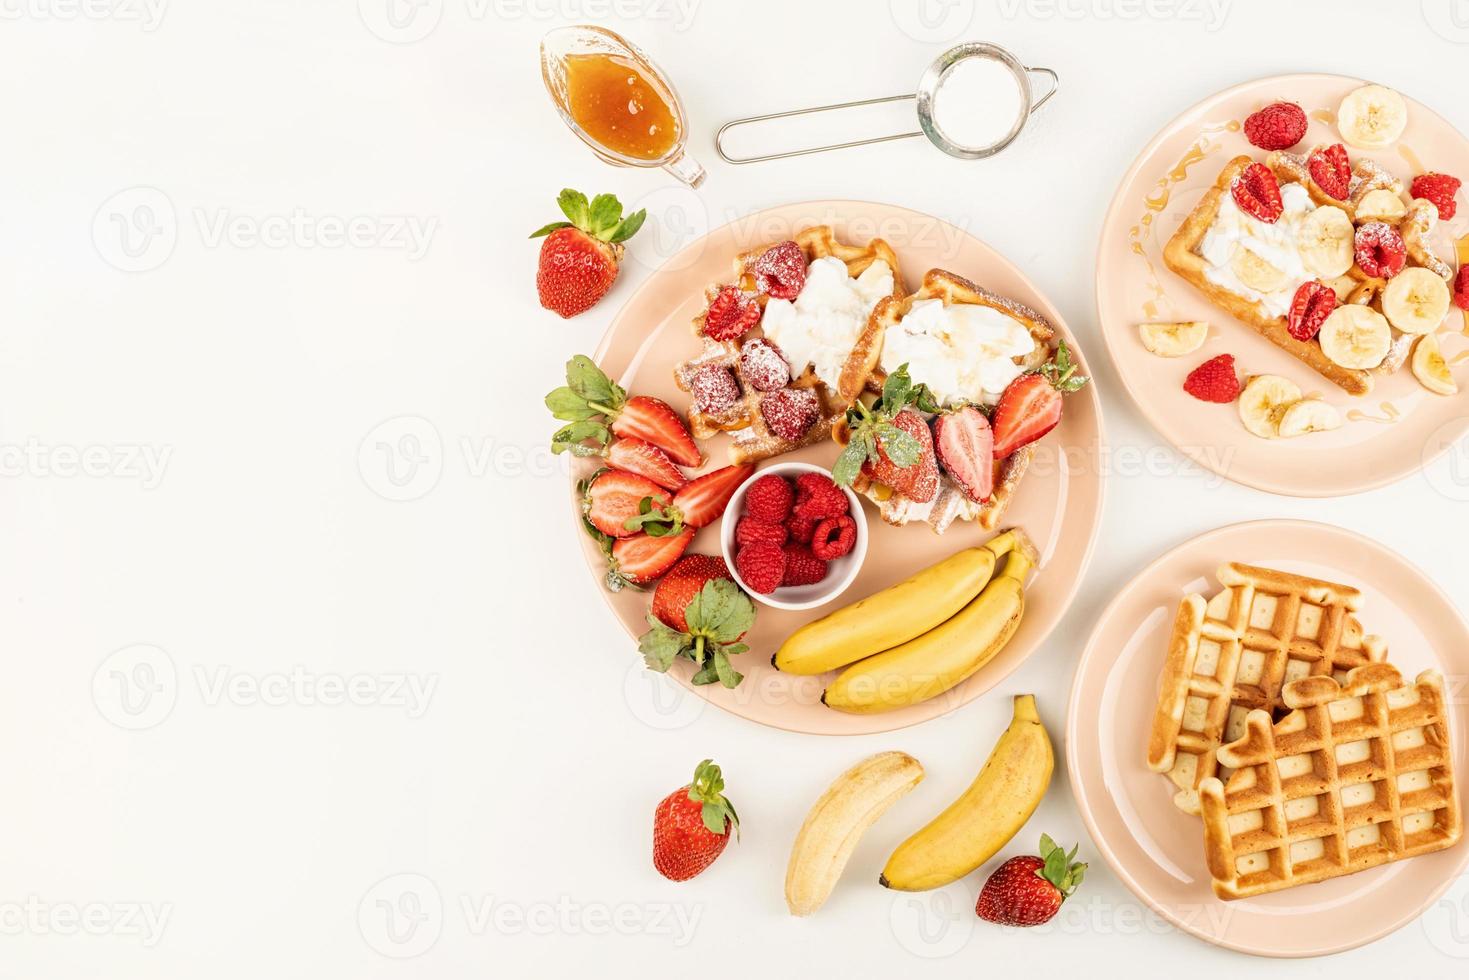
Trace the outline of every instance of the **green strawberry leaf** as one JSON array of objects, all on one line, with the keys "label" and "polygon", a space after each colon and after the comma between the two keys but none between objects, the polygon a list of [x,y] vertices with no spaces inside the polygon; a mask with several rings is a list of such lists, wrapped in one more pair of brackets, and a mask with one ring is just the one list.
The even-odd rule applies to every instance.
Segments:
[{"label": "green strawberry leaf", "polygon": [[558,205],[570,223],[578,228],[585,230],[589,227],[590,209],[586,196],[581,192],[568,188],[562,190],[558,196]]},{"label": "green strawberry leaf", "polygon": [[705,583],[685,608],[685,618],[691,634],[708,638],[718,644],[732,643],[749,630],[755,618],[755,608],[750,599],[729,579],[714,579]]},{"label": "green strawberry leaf", "polygon": [[720,683],[727,689],[734,689],[744,677],[730,665],[726,649],[721,648],[715,650],[712,660]]},{"label": "green strawberry leaf", "polygon": [[601,414],[595,409],[591,408],[586,399],[567,385],[553,390],[545,396],[544,403],[556,419],[564,421],[582,421]]},{"label": "green strawberry leaf", "polygon": [[863,433],[857,433],[843,450],[833,467],[832,474],[833,481],[840,486],[850,486],[859,474],[863,464],[867,459],[867,453],[863,444]]},{"label": "green strawberry leaf", "polygon": [[528,237],[532,239],[546,236],[553,232],[562,228],[571,227],[570,222],[561,221],[550,223],[546,225],[534,232]]},{"label": "green strawberry leaf", "polygon": [[589,358],[584,355],[575,355],[566,364],[566,380],[570,389],[583,398],[594,408],[607,407],[615,410],[620,408],[625,398],[625,392],[618,386]]},{"label": "green strawberry leaf", "polygon": [[642,226],[646,218],[646,210],[642,209],[622,220],[609,240],[612,243],[622,243],[631,238]]},{"label": "green strawberry leaf", "polygon": [[639,639],[639,649],[648,668],[661,673],[667,671],[678,657],[687,649],[687,637],[667,626],[650,614],[648,620],[652,628]]},{"label": "green strawberry leaf", "polygon": [[606,241],[622,220],[622,206],[617,197],[611,194],[598,194],[590,201],[588,234]]},{"label": "green strawberry leaf", "polygon": [[878,405],[883,415],[894,416],[909,403],[913,393],[913,386],[905,363],[887,376]]},{"label": "green strawberry leaf", "polygon": [[915,465],[922,456],[922,445],[915,437],[890,423],[880,423],[876,429],[884,453],[893,464],[901,468],[905,468]]},{"label": "green strawberry leaf", "polygon": [[[593,420],[573,421],[553,434],[551,445],[554,454],[569,451],[575,456],[584,457],[599,456],[612,437],[609,429],[601,422]],[[596,440],[597,446],[587,445],[586,440]]]},{"label": "green strawberry leaf", "polygon": [[719,679],[716,666],[711,658],[704,666],[691,677],[691,683],[695,686],[705,686],[717,682]]}]

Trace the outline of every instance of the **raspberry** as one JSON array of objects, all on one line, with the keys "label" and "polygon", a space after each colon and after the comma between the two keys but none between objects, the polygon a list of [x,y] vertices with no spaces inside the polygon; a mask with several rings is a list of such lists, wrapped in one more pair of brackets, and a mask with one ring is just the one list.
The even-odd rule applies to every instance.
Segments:
[{"label": "raspberry", "polygon": [[1358,227],[1355,236],[1355,256],[1357,264],[1366,275],[1376,278],[1390,279],[1403,269],[1406,261],[1406,248],[1403,240],[1396,228],[1379,221],[1371,221]]},{"label": "raspberry", "polygon": [[1469,265],[1460,267],[1454,281],[1452,298],[1455,305],[1464,310],[1469,310]]},{"label": "raspberry", "polygon": [[734,377],[728,369],[718,365],[706,365],[695,373],[690,383],[695,409],[706,414],[717,414],[730,408],[740,399],[740,390]]},{"label": "raspberry", "polygon": [[758,257],[753,265],[753,271],[758,289],[774,298],[792,300],[799,294],[806,281],[807,273],[806,258],[799,245],[793,241],[785,241],[770,247]]},{"label": "raspberry", "polygon": [[1311,177],[1326,194],[1337,200],[1346,200],[1350,192],[1351,170],[1348,154],[1341,142],[1312,153],[1307,161],[1307,167]]},{"label": "raspberry", "polygon": [[786,523],[791,540],[798,543],[809,545],[813,539],[815,527],[823,519],[803,517],[793,513]]},{"label": "raspberry", "polygon": [[1284,211],[1278,182],[1273,172],[1264,164],[1252,163],[1231,183],[1231,193],[1235,202],[1242,211],[1268,224],[1276,222]]},{"label": "raspberry", "polygon": [[801,544],[792,543],[784,546],[785,568],[781,584],[785,586],[795,586],[815,584],[825,579],[828,568],[826,562],[815,556],[810,548]]},{"label": "raspberry", "polygon": [[786,527],[782,524],[768,522],[747,516],[741,518],[736,527],[735,536],[737,547],[742,548],[748,545],[760,542],[782,545],[786,542],[788,533]]},{"label": "raspberry", "polygon": [[850,507],[849,501],[844,492],[837,487],[830,477],[822,473],[804,473],[797,479],[796,498],[794,512],[799,517],[816,520],[848,514]]},{"label": "raspberry", "polygon": [[819,407],[815,393],[809,389],[793,389],[787,388],[771,393],[761,401],[760,411],[766,425],[773,434],[782,439],[793,442],[799,441],[805,436],[819,417]]},{"label": "raspberry", "polygon": [[1431,172],[1415,177],[1410,186],[1411,197],[1427,199],[1436,206],[1440,218],[1446,220],[1453,218],[1456,211],[1455,196],[1461,184],[1459,179],[1446,174]]},{"label": "raspberry", "polygon": [[856,524],[852,517],[845,515],[823,519],[815,528],[811,548],[813,554],[820,559],[829,560],[841,557],[849,553],[855,544]]},{"label": "raspberry", "polygon": [[1294,103],[1276,102],[1263,108],[1247,117],[1243,125],[1244,134],[1251,144],[1264,150],[1283,150],[1295,145],[1304,137],[1308,124],[1306,115],[1300,106]]},{"label": "raspberry", "polygon": [[710,304],[705,316],[703,331],[706,336],[717,341],[729,341],[738,339],[759,323],[762,312],[760,305],[752,298],[746,298],[737,286],[730,285],[722,288]]},{"label": "raspberry", "polygon": [[1324,321],[1337,305],[1337,296],[1333,290],[1317,279],[1303,283],[1298,289],[1293,298],[1288,318],[1288,333],[1297,340],[1308,341],[1315,337]]},{"label": "raspberry", "polygon": [[1207,402],[1226,403],[1234,401],[1240,394],[1240,384],[1235,372],[1234,357],[1228,354],[1222,354],[1203,363],[1189,374],[1184,383],[1184,390],[1196,398]]},{"label": "raspberry", "polygon": [[779,523],[785,520],[790,511],[794,496],[794,491],[790,483],[783,477],[768,473],[754,481],[745,495],[745,513],[756,520],[771,523]]},{"label": "raspberry", "polygon": [[784,387],[790,382],[790,367],[778,349],[766,340],[755,338],[745,343],[740,356],[740,371],[751,386],[760,391],[773,391]]},{"label": "raspberry", "polygon": [[768,595],[781,586],[785,570],[785,555],[780,545],[760,542],[751,544],[739,550],[735,559],[736,570],[746,587],[755,592]]}]

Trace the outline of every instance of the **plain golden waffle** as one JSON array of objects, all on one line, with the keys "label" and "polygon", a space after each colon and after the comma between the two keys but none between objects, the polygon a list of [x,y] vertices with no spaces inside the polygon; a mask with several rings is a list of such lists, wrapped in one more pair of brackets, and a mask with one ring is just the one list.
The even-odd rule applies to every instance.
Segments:
[{"label": "plain golden waffle", "polygon": [[1173,802],[1185,812],[1199,813],[1198,789],[1206,779],[1221,775],[1218,746],[1243,734],[1246,716],[1254,709],[1279,714],[1286,709],[1281,691],[1290,681],[1313,676],[1344,678],[1350,669],[1384,660],[1387,648],[1379,638],[1365,635],[1352,613],[1360,606],[1361,594],[1354,588],[1318,579],[1236,563],[1226,563],[1215,573],[1224,589],[1207,601],[1195,593],[1184,597],[1175,620],[1160,684],[1159,702],[1150,733],[1147,763],[1152,770],[1167,774],[1178,789]]},{"label": "plain golden waffle", "polygon": [[1289,683],[1283,697],[1292,711],[1275,723],[1264,710],[1249,713],[1243,738],[1219,748],[1220,760],[1235,770],[1225,783],[1210,777],[1201,786],[1206,854],[1215,893],[1223,899],[1237,899],[1324,880],[1451,847],[1463,834],[1454,776],[1442,677],[1428,670],[1407,687],[1395,667],[1379,663],[1356,668],[1341,683],[1322,675]]},{"label": "plain golden waffle", "polygon": [[[867,374],[866,359],[876,360],[876,339],[870,322],[852,348],[850,373],[845,369],[836,390],[820,381],[811,367],[788,383],[786,388],[811,394],[817,406],[817,420],[800,440],[785,439],[770,430],[761,411],[762,402],[776,392],[759,390],[747,374],[741,360],[742,344],[750,338],[763,336],[758,328],[739,340],[718,341],[704,335],[704,325],[710,304],[725,284],[713,284],[707,288],[704,308],[692,321],[693,332],[703,341],[703,350],[694,358],[675,366],[675,381],[683,391],[691,391],[697,371],[713,365],[731,371],[739,388],[739,396],[729,408],[711,414],[691,405],[687,416],[693,436],[703,439],[728,431],[733,437],[729,455],[731,463],[743,463],[772,457],[829,439],[832,425],[860,393]],[[886,241],[875,237],[862,247],[839,243],[829,225],[808,228],[793,236],[809,263],[830,256],[845,262],[850,276],[856,278],[875,262],[884,261],[893,273],[895,295],[901,295],[904,288],[896,255]],[[754,265],[763,253],[778,243],[771,243],[735,256],[732,282],[753,297],[763,308],[770,298],[756,289]]]},{"label": "plain golden waffle", "polygon": [[[1053,354],[1056,332],[1045,316],[1017,302],[995,294],[954,273],[935,269],[928,271],[917,293],[882,300],[872,313],[872,327],[878,340],[873,349],[854,351],[842,376],[863,372],[867,390],[879,393],[886,376],[879,365],[881,341],[890,327],[897,325],[917,301],[940,299],[946,306],[956,304],[982,305],[996,310],[1023,324],[1036,342],[1031,355],[1018,359],[1027,371],[1042,366]],[[995,464],[994,490],[983,504],[971,500],[948,476],[941,473],[939,491],[932,501],[915,501],[860,474],[852,488],[872,500],[886,523],[899,526],[915,521],[924,521],[942,534],[954,520],[977,521],[982,528],[995,530],[1033,457],[1033,448],[1026,445]],[[845,445],[847,432],[841,424],[834,431],[838,442]]]}]

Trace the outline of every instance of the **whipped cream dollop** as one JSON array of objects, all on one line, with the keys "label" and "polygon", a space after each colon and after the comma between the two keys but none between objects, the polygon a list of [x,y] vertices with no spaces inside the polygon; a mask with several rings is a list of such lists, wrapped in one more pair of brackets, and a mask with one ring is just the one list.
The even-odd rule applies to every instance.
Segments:
[{"label": "whipped cream dollop", "polygon": [[994,404],[1007,386],[1025,370],[1014,358],[1032,354],[1036,344],[1025,324],[989,306],[966,304],[945,305],[940,299],[914,301],[909,312],[887,330],[880,359],[883,370],[890,373],[906,363],[913,382],[926,384],[937,400],[946,405],[959,403]]},{"label": "whipped cream dollop", "polygon": [[[1248,300],[1260,303],[1273,317],[1286,315],[1299,285],[1313,277],[1306,269],[1299,251],[1299,225],[1315,207],[1306,188],[1299,183],[1290,182],[1280,186],[1283,212],[1274,224],[1263,222],[1240,209],[1230,193],[1222,195],[1218,213],[1199,247],[1199,253],[1206,263],[1205,276],[1213,283]],[[1280,289],[1265,294],[1241,281],[1231,264],[1239,248],[1247,249],[1285,274],[1287,283]]]},{"label": "whipped cream dollop", "polygon": [[766,305],[761,323],[765,336],[778,346],[790,365],[792,377],[799,376],[808,365],[813,367],[818,378],[830,387],[837,388],[843,366],[876,304],[895,289],[892,269],[883,261],[875,261],[858,277],[852,279],[844,262],[833,257],[815,259],[808,268],[806,282],[795,300],[771,299]]}]

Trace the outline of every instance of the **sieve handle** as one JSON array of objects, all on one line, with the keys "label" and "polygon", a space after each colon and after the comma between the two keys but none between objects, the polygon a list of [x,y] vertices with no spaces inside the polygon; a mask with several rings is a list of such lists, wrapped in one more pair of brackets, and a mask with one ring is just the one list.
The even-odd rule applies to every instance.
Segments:
[{"label": "sieve handle", "polygon": [[[724,124],[716,133],[715,142],[716,150],[721,159],[728,163],[739,165],[793,157],[914,137],[924,135],[920,130],[776,153],[753,156],[734,157],[725,152],[722,141],[727,131],[742,126],[777,119],[914,99],[914,94],[904,94],[779,112],[737,119]],[[1027,69],[1037,71],[1049,71],[1049,69]]]},{"label": "sieve handle", "polygon": [[1059,76],[1054,70],[1044,67],[1025,67],[1026,73],[1042,74],[1048,77],[1050,86],[1043,96],[1031,105],[1032,112],[1038,109],[1059,90]]}]

